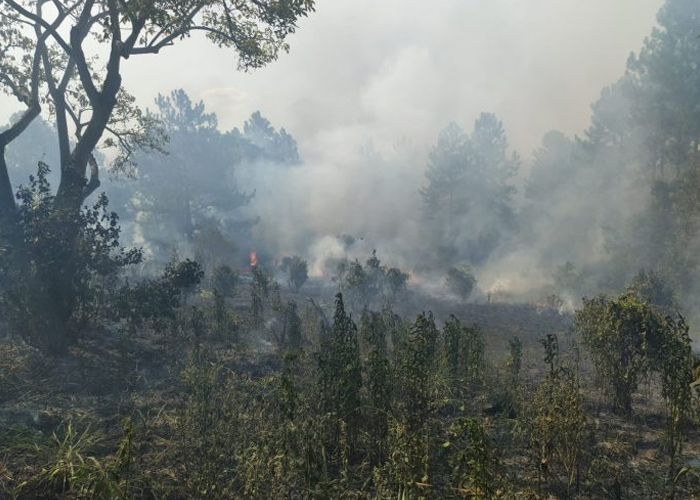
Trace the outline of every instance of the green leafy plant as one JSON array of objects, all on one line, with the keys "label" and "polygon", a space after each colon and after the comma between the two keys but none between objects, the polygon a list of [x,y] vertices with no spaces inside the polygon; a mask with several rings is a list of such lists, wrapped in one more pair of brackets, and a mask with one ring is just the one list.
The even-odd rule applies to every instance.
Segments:
[{"label": "green leafy plant", "polygon": [[237,289],[240,279],[237,271],[227,265],[220,265],[215,267],[211,277],[211,282],[212,288],[220,293],[223,297],[228,298],[233,297]]},{"label": "green leafy plant", "polygon": [[[56,226],[54,219],[60,215],[56,210],[48,179],[49,167],[40,162],[36,176],[31,176],[28,185],[20,187],[17,196],[20,203],[17,214],[22,242],[1,255],[2,262],[0,274],[0,304],[13,330],[31,344],[53,354],[60,353],[77,340],[79,331],[104,313],[109,296],[114,291],[116,278],[121,268],[141,262],[142,255],[139,249],[124,249],[119,245],[120,232],[119,219],[116,213],[108,211],[108,200],[105,194],[100,195],[92,206],[84,206],[71,223],[65,226]],[[73,246],[66,246],[66,236],[62,230],[76,229]]]}]

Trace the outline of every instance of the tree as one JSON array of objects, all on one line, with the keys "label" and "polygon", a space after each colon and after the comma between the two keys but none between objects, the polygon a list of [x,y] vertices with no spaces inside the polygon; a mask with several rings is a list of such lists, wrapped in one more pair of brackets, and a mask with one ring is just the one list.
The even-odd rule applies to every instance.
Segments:
[{"label": "tree", "polygon": [[508,155],[508,142],[502,124],[495,115],[483,112],[476,121],[471,136],[467,136],[457,124],[451,122],[439,135],[437,144],[432,148],[426,175],[428,185],[420,191],[422,197],[424,217],[431,222],[425,226],[433,231],[431,241],[437,242],[438,250],[436,256],[438,260],[452,262],[463,259],[475,264],[483,262],[497,246],[502,237],[513,232],[516,226],[512,200],[515,188],[509,183],[519,167],[518,155]]},{"label": "tree", "polygon": [[447,320],[444,327],[445,352],[451,377],[457,388],[462,389],[482,380],[485,362],[484,354],[485,344],[482,330],[478,325],[462,326],[458,318],[451,314],[449,321]]},{"label": "tree", "polygon": [[386,445],[388,430],[388,416],[390,412],[391,398],[391,378],[392,374],[388,356],[387,335],[388,326],[382,314],[365,309],[362,314],[360,325],[360,336],[366,345],[365,366],[366,375],[365,380],[371,412],[366,425],[368,432],[372,437],[373,445],[373,457],[375,462],[380,463],[386,458]]},{"label": "tree", "polygon": [[652,305],[658,308],[666,314],[672,313],[677,307],[673,291],[666,283],[662,276],[652,270],[648,271],[640,270],[627,287],[628,291],[637,295],[648,301]]},{"label": "tree", "polygon": [[430,426],[430,421],[434,416],[436,409],[436,369],[438,361],[438,344],[439,332],[434,323],[432,312],[418,316],[409,333],[396,348],[396,357],[395,370],[397,383],[395,411],[396,421],[392,431],[390,453],[390,463],[399,493],[396,498],[418,498],[418,482],[427,483],[431,480],[429,475]]},{"label": "tree", "polygon": [[446,285],[449,291],[460,297],[462,301],[466,301],[471,294],[476,284],[476,278],[473,276],[471,268],[467,266],[451,266],[447,272]]},{"label": "tree", "polygon": [[[283,130],[279,133],[257,112],[244,124],[245,134],[236,129],[225,132],[219,131],[217,115],[206,111],[203,102],[193,102],[184,90],[178,89],[165,96],[159,94],[156,100],[157,110],[151,115],[160,122],[169,139],[166,155],[138,154],[134,157],[137,162],[135,190],[130,207],[138,213],[137,222],[149,235],[149,243],[157,254],[165,254],[175,236],[187,245],[193,245],[199,233],[219,231],[225,234],[234,234],[237,242],[251,238],[250,230],[259,218],[242,213],[242,208],[249,204],[256,192],[244,192],[238,187],[237,177],[239,167],[264,162],[299,162],[295,140]],[[282,143],[292,149],[282,151]],[[229,259],[236,255],[230,251]]]},{"label": "tree", "polygon": [[654,268],[661,272],[681,297],[685,294],[690,295],[697,289],[697,245],[699,204],[697,163],[700,158],[700,122],[698,111],[700,107],[700,73],[697,62],[700,57],[700,41],[697,30],[700,19],[700,7],[691,0],[667,0],[658,13],[657,25],[646,39],[638,54],[632,54],[628,60],[626,73],[594,108],[595,123],[587,135],[599,158],[605,157],[619,177],[630,179],[641,178],[648,183],[651,195],[643,210],[630,220],[625,235],[626,243],[617,247],[615,265],[628,264],[625,280],[641,267]]},{"label": "tree", "polygon": [[[42,100],[46,99],[55,113],[62,175],[57,197],[57,205],[76,211],[88,193],[96,187],[97,166],[91,165],[91,183],[86,181],[87,168],[93,151],[106,131],[113,137],[113,144],[119,151],[117,166],[129,165],[134,148],[152,146],[148,115],[139,111],[122,87],[122,63],[133,56],[153,54],[198,31],[204,32],[209,40],[221,47],[232,48],[238,53],[240,69],[258,68],[275,59],[280,50],[288,50],[284,38],[295,30],[297,20],[314,9],[313,0],[281,0],[263,3],[251,1],[239,2],[234,5],[220,1],[167,2],[114,1],[98,2],[91,0],[76,3],[52,2],[52,9],[45,9],[47,2],[24,2],[16,0],[4,0],[0,6],[0,49],[3,54],[0,76],[3,91],[16,97],[27,108],[18,121],[0,135],[0,148],[4,154],[5,147],[19,136],[40,113]],[[95,72],[94,63],[85,55],[85,42],[93,38],[109,47],[104,75],[100,78]],[[0,167],[0,205],[4,211],[14,211],[14,201],[3,153]],[[71,148],[70,137],[72,131],[77,140]],[[130,128],[118,128],[127,122]]]},{"label": "tree", "polygon": [[687,325],[682,316],[675,321],[669,316],[665,316],[664,325],[667,333],[656,365],[661,374],[662,392],[666,408],[666,427],[664,447],[670,459],[667,480],[669,487],[671,499],[675,498],[675,490],[677,475],[677,460],[682,451],[683,443],[687,437],[687,428],[694,404],[694,399],[692,389],[694,380],[693,367],[694,359]]},{"label": "tree", "polygon": [[[139,249],[124,250],[119,244],[120,230],[117,213],[108,212],[108,199],[103,193],[92,206],[86,206],[78,213],[79,229],[74,246],[68,248],[51,231],[53,197],[48,180],[48,166],[40,162],[37,176],[30,176],[28,185],[20,188],[17,195],[20,202],[17,216],[22,228],[22,257],[28,266],[21,269],[12,266],[0,265],[0,291],[0,309],[15,333],[23,337],[26,342],[52,354],[62,352],[74,338],[78,329],[86,326],[104,309],[106,292],[111,288],[112,280],[122,267],[141,262],[142,255]],[[75,259],[81,263],[73,275],[65,275],[59,263],[65,259]],[[60,284],[68,280],[75,294],[71,297],[62,297]],[[70,330],[56,335],[56,324],[72,326]],[[74,304],[64,304],[64,300],[74,300]],[[6,262],[3,254],[0,263]]]},{"label": "tree", "polygon": [[[24,133],[9,145],[6,151],[6,161],[14,189],[18,188],[20,184],[25,183],[30,175],[36,174],[36,167],[40,161],[50,166],[58,164],[58,146],[55,131],[51,124],[41,117],[37,117],[27,128]],[[57,185],[59,179],[58,172],[49,172],[48,179],[52,185]],[[20,118],[21,114],[15,113],[10,119],[10,123],[17,122]],[[4,131],[9,125],[2,128]]]},{"label": "tree", "polygon": [[298,153],[296,141],[283,127],[279,132],[274,129],[269,121],[261,115],[260,111],[255,111],[244,125],[243,137],[257,148],[261,153],[262,158],[276,163],[288,165],[298,165],[301,161]]},{"label": "tree", "polygon": [[168,97],[159,94],[156,100],[158,113],[151,115],[161,123],[169,138],[168,155],[137,155],[138,166],[136,192],[132,203],[135,209],[148,216],[142,224],[146,224],[152,240],[168,239],[168,243],[160,245],[167,247],[175,236],[191,244],[194,240],[196,231],[207,226],[217,227],[230,217],[234,210],[248,203],[252,195],[239,191],[233,179],[233,168],[246,153],[246,141],[237,140],[229,134],[223,134],[217,129],[218,122],[215,113],[206,113],[203,102],[193,103],[183,89],[171,91]]},{"label": "tree", "polygon": [[222,297],[227,298],[233,297],[237,289],[239,281],[239,273],[228,265],[223,264],[215,267],[212,274],[211,279],[212,288],[219,293]]},{"label": "tree", "polygon": [[387,269],[385,275],[386,283],[391,295],[392,301],[396,300],[398,294],[406,288],[409,278],[409,274],[400,270],[401,269],[392,267]]},{"label": "tree", "polygon": [[700,137],[700,72],[696,63],[700,58],[700,40],[697,33],[700,22],[700,7],[692,0],[667,0],[657,15],[658,25],[645,40],[644,45],[638,55],[632,54],[627,65],[627,71],[635,85],[633,116],[638,125],[646,131],[645,143],[648,156],[647,162],[650,172],[656,180],[671,180],[680,176],[684,171],[693,167],[693,159],[697,160]]},{"label": "tree", "polygon": [[366,306],[371,305],[376,299],[380,299],[386,304],[395,301],[398,294],[405,289],[410,275],[397,268],[390,268],[382,264],[375,249],[372,254],[366,261],[364,266],[357,260],[350,262],[344,259],[338,265],[338,276],[336,280],[350,293],[354,303],[361,303]]},{"label": "tree", "polygon": [[[86,1],[82,2],[2,0],[0,7],[0,90],[16,98],[25,108],[20,117],[0,134],[0,239],[18,248],[22,240],[15,199],[9,174],[6,156],[7,147],[24,133],[41,112],[44,102],[54,117],[58,141],[60,182],[52,203],[52,233],[62,240],[66,248],[72,248],[80,232],[80,209],[87,197],[99,187],[99,167],[94,152],[99,144],[117,149],[112,168],[123,169],[133,165],[133,153],[139,149],[159,149],[164,139],[153,118],[136,107],[134,100],[122,86],[123,64],[131,57],[153,54],[196,32],[202,32],[216,45],[233,49],[238,55],[240,69],[258,68],[275,59],[280,50],[287,50],[286,37],[295,30],[297,20],[314,9],[314,0],[241,1],[234,4],[223,1],[196,0],[188,2],[126,0]],[[76,301],[71,279],[64,279],[57,286],[63,307],[74,309]],[[107,54],[105,59],[95,59],[86,55],[86,44],[93,40],[103,44]],[[80,266],[72,257],[56,263],[64,276],[74,276]],[[22,250],[14,253],[21,265]]]}]

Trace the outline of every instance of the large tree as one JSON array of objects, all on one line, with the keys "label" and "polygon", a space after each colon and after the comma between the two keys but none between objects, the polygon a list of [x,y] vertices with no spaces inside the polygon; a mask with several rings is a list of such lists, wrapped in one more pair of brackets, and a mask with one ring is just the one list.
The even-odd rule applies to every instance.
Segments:
[{"label": "large tree", "polygon": [[[119,150],[115,166],[128,166],[135,148],[156,146],[158,138],[149,133],[152,129],[148,115],[141,112],[122,86],[122,65],[131,57],[157,53],[196,32],[203,32],[216,46],[233,48],[238,55],[241,70],[260,67],[276,58],[280,50],[286,50],[285,37],[295,30],[297,20],[313,10],[314,0],[246,0],[237,2],[204,0],[173,1],[169,0],[40,0],[36,1],[2,0],[0,4],[0,90],[16,97],[26,108],[19,119],[0,134],[0,218],[5,219],[17,211],[5,157],[5,148],[24,132],[45,106],[55,118],[59,146],[61,179],[55,200],[56,208],[75,214],[87,196],[99,186],[99,167],[91,155],[106,133],[113,137],[109,143]],[[96,51],[93,43],[105,45],[105,58],[88,55]]]},{"label": "large tree", "polygon": [[667,0],[657,15],[658,24],[646,39],[638,55],[632,54],[627,65],[627,73],[635,85],[632,97],[634,125],[642,130],[648,155],[647,164],[655,180],[669,181],[679,177],[686,171],[694,168],[699,156],[700,136],[700,46],[700,4],[694,0]]},{"label": "large tree", "polygon": [[[131,168],[135,151],[162,147],[165,135],[151,115],[140,110],[122,84],[123,65],[131,58],[155,54],[200,31],[217,46],[231,48],[238,56],[238,67],[244,70],[260,67],[275,59],[280,51],[288,49],[285,38],[295,30],[297,21],[314,9],[314,0],[87,0],[0,0],[0,91],[15,97],[25,107],[18,119],[0,134],[0,247],[13,248],[17,266],[23,266],[23,229],[8,170],[6,152],[8,145],[25,133],[32,122],[44,111],[53,117],[58,141],[60,181],[55,195],[49,198],[50,223],[42,234],[62,249],[74,248],[81,234],[81,209],[87,197],[99,187],[100,167],[93,152],[101,144],[115,149],[113,168]],[[60,298],[60,318],[66,318],[75,306],[73,280],[83,265],[72,252],[63,252],[64,258],[52,265],[52,272],[42,278],[50,281],[50,296]]]},{"label": "large tree", "polygon": [[[151,256],[160,257],[170,254],[174,243],[182,243],[189,252],[193,244],[196,257],[200,247],[211,247],[210,237],[215,236],[219,239],[233,238],[239,245],[251,238],[251,228],[259,218],[244,209],[256,191],[242,192],[239,186],[239,167],[255,170],[266,168],[270,163],[289,165],[299,163],[295,139],[281,128],[279,132],[257,111],[245,122],[242,133],[238,128],[225,132],[219,131],[216,114],[206,111],[203,102],[193,102],[184,90],[178,89],[165,96],[160,94],[156,100],[156,117],[168,135],[167,155],[142,153],[135,155],[138,165],[132,186],[131,211],[136,213],[134,224],[144,234]],[[233,252],[228,252],[231,265],[237,260]],[[254,190],[257,186],[253,183],[249,189]],[[199,262],[206,267],[212,263]]]},{"label": "large tree", "polygon": [[157,115],[169,137],[168,155],[137,155],[138,165],[132,206],[139,214],[138,223],[148,235],[148,243],[155,248],[160,246],[167,250],[178,240],[191,244],[194,240],[196,230],[208,225],[218,225],[230,212],[247,203],[251,195],[238,191],[233,175],[233,167],[245,157],[253,153],[254,148],[250,143],[233,134],[222,134],[217,127],[217,116],[213,113],[206,113],[203,102],[193,103],[184,90],[175,90],[167,96],[159,95],[156,100]]},{"label": "large tree", "polygon": [[429,239],[438,245],[436,256],[441,262],[450,264],[460,260],[466,260],[474,264],[481,264],[497,246],[502,237],[512,232],[516,225],[512,199],[515,189],[511,183],[520,163],[517,154],[508,154],[508,141],[502,124],[494,114],[482,113],[476,121],[471,136],[466,135],[458,125],[451,123],[440,133],[437,144],[432,149],[426,175],[428,183],[421,191],[424,213],[428,223],[425,228],[436,233]]}]

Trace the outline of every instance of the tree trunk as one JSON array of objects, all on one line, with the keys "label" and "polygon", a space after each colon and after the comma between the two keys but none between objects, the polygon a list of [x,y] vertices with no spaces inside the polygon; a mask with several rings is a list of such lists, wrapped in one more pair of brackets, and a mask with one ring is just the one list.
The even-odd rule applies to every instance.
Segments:
[{"label": "tree trunk", "polygon": [[13,192],[9,176],[8,168],[6,162],[5,155],[6,145],[0,142],[0,219],[4,220],[7,216],[12,217],[16,212],[16,206]]}]

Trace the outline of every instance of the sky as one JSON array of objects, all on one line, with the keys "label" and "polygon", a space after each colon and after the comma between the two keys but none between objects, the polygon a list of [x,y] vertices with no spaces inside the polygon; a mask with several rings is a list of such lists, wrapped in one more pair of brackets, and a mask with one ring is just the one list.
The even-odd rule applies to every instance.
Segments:
[{"label": "sky", "polygon": [[[350,156],[370,140],[381,149],[404,140],[425,151],[434,142],[440,129],[452,120],[469,130],[480,111],[495,112],[503,121],[513,146],[526,160],[545,132],[556,128],[572,135],[585,129],[590,115],[589,107],[604,86],[614,82],[623,72],[628,53],[638,49],[654,24],[662,0],[441,0],[430,2],[415,0],[317,0],[317,11],[300,23],[298,32],[290,37],[291,52],[265,68],[251,73],[238,72],[233,53],[214,47],[201,37],[190,38],[156,56],[134,57],[124,64],[124,85],[143,105],[152,107],[155,94],[182,87],[195,99],[203,99],[208,109],[217,113],[222,128],[240,127],[247,116],[258,109],[278,127],[284,126],[298,141],[303,159],[315,163]],[[0,97],[0,122],[5,122],[16,105],[10,98]]]}]

